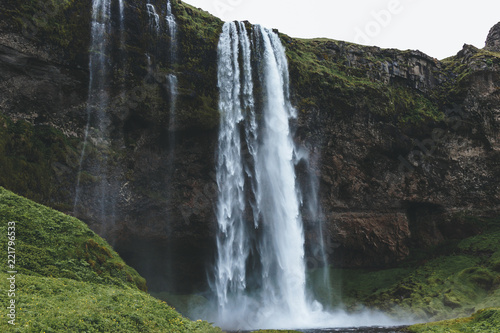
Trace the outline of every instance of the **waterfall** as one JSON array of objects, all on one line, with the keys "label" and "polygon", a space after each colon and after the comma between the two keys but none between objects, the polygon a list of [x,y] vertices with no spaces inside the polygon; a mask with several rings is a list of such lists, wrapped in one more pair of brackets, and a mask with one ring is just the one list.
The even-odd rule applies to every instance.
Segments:
[{"label": "waterfall", "polygon": [[224,320],[230,316],[234,306],[241,302],[246,286],[246,274],[245,267],[249,247],[246,241],[244,214],[245,208],[244,185],[244,171],[242,163],[239,124],[243,119],[241,104],[241,97],[240,72],[238,60],[239,41],[237,28],[235,23],[224,24],[218,47],[219,58],[218,63],[218,87],[220,91],[219,106],[221,114],[217,158],[217,178],[218,190],[217,217],[219,228],[217,239],[218,256],[216,267],[216,277],[215,286],[218,299],[220,319]]},{"label": "waterfall", "polygon": [[[89,139],[90,131],[90,124],[93,116],[98,118],[102,118],[102,110],[106,108],[109,100],[108,94],[105,88],[109,70],[106,59],[109,53],[108,47],[109,43],[109,34],[111,27],[111,23],[109,19],[111,12],[110,6],[112,1],[93,0],[92,7],[91,42],[89,53],[89,72],[90,74],[88,92],[87,111],[87,123],[85,129],[83,145],[79,161],[79,168],[76,185],[74,205],[74,212],[81,198],[81,178],[82,168]],[[99,129],[102,130],[102,126],[99,121]]]},{"label": "waterfall", "polygon": [[[393,323],[387,317],[372,313],[349,315],[340,309],[334,312],[326,311],[308,290],[306,274],[305,241],[301,211],[306,212],[311,220],[317,222],[318,244],[313,249],[313,256],[325,264],[326,258],[323,241],[322,218],[317,197],[318,181],[310,169],[306,171],[308,182],[301,188],[295,172],[296,165],[303,160],[307,169],[311,167],[307,152],[295,146],[289,122],[298,116],[290,101],[288,66],[284,48],[278,34],[257,25],[249,32],[241,21],[224,23],[218,46],[218,80],[220,121],[216,168],[218,191],[216,213],[218,228],[216,239],[217,253],[211,287],[216,296],[217,314],[206,314],[208,318],[223,328],[231,330],[321,328]],[[323,283],[328,294],[328,276],[325,272]]]},{"label": "waterfall", "polygon": [[[255,56],[260,62],[260,70],[252,71],[252,45],[244,23],[224,23],[218,46],[218,87],[220,92],[219,105],[221,116],[216,166],[218,190],[217,214],[218,226],[214,289],[217,295],[218,311],[216,324],[234,329],[285,327],[309,327],[320,316],[327,316],[318,302],[311,300],[306,290],[306,269],[304,257],[304,234],[300,210],[301,202],[295,176],[295,147],[288,122],[297,115],[290,102],[288,67],[284,49],[277,34],[257,25],[254,29]],[[259,76],[262,105],[259,122],[257,120],[253,74]],[[244,142],[248,155],[244,157]]]},{"label": "waterfall", "polygon": [[172,10],[171,1],[169,0],[167,2],[166,20],[168,28],[168,32],[170,39],[170,60],[172,65],[176,62],[177,54],[177,25],[174,14],[173,14]]},{"label": "waterfall", "polygon": [[[168,30],[167,32],[170,39],[170,66],[173,71],[175,64],[177,60],[177,24],[174,15],[172,11],[171,1],[167,0],[167,6],[166,15],[165,19],[167,23]],[[170,128],[172,134],[175,129],[175,115],[176,101],[178,93],[178,81],[176,75],[170,73],[167,77],[168,87],[169,85],[170,105]]]},{"label": "waterfall", "polygon": [[176,104],[178,92],[178,83],[177,78],[174,74],[169,74],[166,78],[168,83],[169,91],[170,102],[169,117],[169,147],[170,159],[173,160],[174,151],[175,147],[175,135],[174,135],[176,123],[175,121],[176,115]]},{"label": "waterfall", "polygon": [[120,48],[123,50],[125,47],[125,40],[124,31],[125,33],[124,24],[124,9],[125,11],[124,4],[124,0],[119,0],[119,5],[120,25]]},{"label": "waterfall", "polygon": [[146,5],[147,10],[149,18],[149,23],[150,29],[156,33],[156,35],[159,35],[160,31],[160,17],[157,13],[155,8],[152,4],[148,2]]},{"label": "waterfall", "polygon": [[[110,158],[111,138],[110,129],[111,125],[110,108],[111,97],[109,93],[113,80],[113,69],[116,65],[110,61],[113,60],[112,51],[114,36],[119,36],[121,54],[116,59],[125,73],[126,66],[124,22],[125,8],[124,0],[119,0],[116,15],[111,0],[92,0],[91,40],[89,51],[89,77],[86,124],[82,149],[79,160],[79,168],[77,177],[73,210],[74,214],[84,214],[101,224],[99,232],[104,237],[116,220],[115,211],[117,200],[117,191],[120,181],[118,180],[120,172],[115,168],[110,168]],[[82,174],[87,174],[87,179],[93,179],[91,187],[82,185]],[[112,21],[116,22],[117,32]],[[92,149],[88,149],[91,142]],[[85,199],[85,206],[81,204]],[[122,84],[122,95],[124,95]]]},{"label": "waterfall", "polygon": [[289,102],[288,89],[288,73],[285,53],[278,36],[259,26],[263,45],[263,62],[264,70],[263,81],[265,100],[263,113],[264,117],[262,129],[262,142],[259,152],[259,162],[256,167],[260,175],[261,196],[259,204],[262,216],[263,232],[264,237],[260,245],[261,260],[263,267],[263,293],[265,302],[277,303],[292,314],[304,313],[307,308],[306,302],[305,285],[304,238],[297,194],[294,164],[294,145],[290,135],[289,120],[295,113]]}]

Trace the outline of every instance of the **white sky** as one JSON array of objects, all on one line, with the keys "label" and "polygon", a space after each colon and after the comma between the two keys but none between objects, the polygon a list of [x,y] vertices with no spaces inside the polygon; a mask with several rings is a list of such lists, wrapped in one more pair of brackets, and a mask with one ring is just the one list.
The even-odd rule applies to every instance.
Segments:
[{"label": "white sky", "polygon": [[307,0],[303,1],[293,0],[183,0],[195,7],[199,7],[226,21],[235,20],[247,20],[254,24],[261,24],[269,28],[277,28],[282,32],[291,36],[304,38],[323,37],[388,48],[409,49],[417,49],[433,57],[440,59],[456,54],[462,47],[464,43],[471,44],[479,48],[483,47],[490,28],[500,21],[500,0],[350,0]]}]

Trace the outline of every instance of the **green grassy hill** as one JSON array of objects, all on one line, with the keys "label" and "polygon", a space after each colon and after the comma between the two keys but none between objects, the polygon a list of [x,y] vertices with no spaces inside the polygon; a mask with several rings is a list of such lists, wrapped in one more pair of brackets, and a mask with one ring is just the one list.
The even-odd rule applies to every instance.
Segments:
[{"label": "green grassy hill", "polygon": [[[377,270],[343,269],[331,269],[331,280],[336,306],[342,305],[349,311],[356,311],[368,307],[380,310],[396,318],[409,317],[421,321],[444,321],[412,326],[408,329],[413,332],[500,332],[500,217],[474,217],[462,215],[466,222],[481,227],[482,233],[463,239],[450,239],[437,246],[426,251],[414,251],[411,257],[393,268]],[[322,278],[322,272],[319,270],[309,275],[312,280]],[[320,299],[326,292],[316,289],[316,293]]]},{"label": "green grassy hill", "polygon": [[[15,249],[16,288],[14,298],[9,297],[7,292],[0,293],[0,302],[5,310],[11,299],[15,299],[16,310],[15,327],[8,323],[7,310],[0,311],[0,332],[196,332],[205,333],[222,331],[206,322],[200,321],[193,322],[183,317],[164,302],[156,299],[146,293],[146,282],[135,270],[125,264],[119,256],[106,242],[87,227],[83,222],[33,202],[0,188],[0,247],[4,252],[0,277],[2,291],[9,290],[8,277],[12,268],[7,267],[7,246]],[[15,222],[15,242],[9,244],[8,231],[9,222]]]}]

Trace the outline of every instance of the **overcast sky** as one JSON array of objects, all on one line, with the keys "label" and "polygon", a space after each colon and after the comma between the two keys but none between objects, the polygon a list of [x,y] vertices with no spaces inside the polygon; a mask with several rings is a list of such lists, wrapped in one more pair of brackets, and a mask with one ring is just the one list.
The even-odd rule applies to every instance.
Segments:
[{"label": "overcast sky", "polygon": [[466,42],[482,49],[490,28],[500,20],[500,0],[476,0],[472,1],[456,0],[293,0],[183,0],[192,5],[201,8],[226,21],[237,20],[247,20],[254,24],[261,24],[269,28],[276,28],[290,36],[306,38],[323,37],[388,48],[409,49],[417,49],[433,57],[440,59],[456,54]]}]

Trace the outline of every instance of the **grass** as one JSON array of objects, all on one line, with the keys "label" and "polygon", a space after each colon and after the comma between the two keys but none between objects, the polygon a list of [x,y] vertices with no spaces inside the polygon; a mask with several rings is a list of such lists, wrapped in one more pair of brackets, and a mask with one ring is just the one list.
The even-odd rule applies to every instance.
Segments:
[{"label": "grass", "polygon": [[[282,34],[282,40],[287,49],[292,87],[297,93],[295,103],[299,109],[306,110],[314,107],[337,114],[348,112],[355,110],[372,113],[398,125],[410,124],[414,126],[431,122],[438,122],[444,120],[444,114],[439,109],[435,99],[429,94],[411,88],[406,84],[401,84],[394,82],[389,83],[382,77],[386,74],[380,72],[380,68],[388,66],[396,61],[394,50],[385,50],[332,40],[322,39],[293,39]],[[359,58],[357,64],[352,64],[349,56],[350,52]],[[398,61],[402,72],[410,70],[404,62]],[[412,57],[399,50],[398,56]]]},{"label": "grass", "polygon": [[[173,332],[203,332],[222,332],[204,321],[192,322],[181,316],[171,307],[164,303],[135,288],[113,286],[77,281],[70,279],[33,276],[19,274],[16,280],[18,291],[16,299],[16,329],[12,332]],[[0,331],[5,332],[9,331],[10,326],[7,322],[6,311],[0,311]],[[8,300],[6,293],[2,293],[0,297],[2,304],[7,304]],[[1,273],[0,277],[1,281],[6,281],[7,274]]]},{"label": "grass", "polygon": [[[15,221],[15,242],[14,246],[16,255],[16,325],[14,331],[8,322],[7,311],[0,311],[0,331],[29,332],[183,332],[213,333],[222,331],[203,321],[192,322],[183,317],[164,302],[147,294],[145,280],[133,269],[125,264],[119,256],[106,242],[87,227],[83,222],[18,196],[0,187],[0,248],[7,249],[7,230],[8,222]],[[0,273],[1,289],[8,287],[7,273]],[[0,302],[5,305],[11,300],[3,291],[0,295]],[[5,260],[2,264],[2,272],[8,271]]]},{"label": "grass", "polygon": [[[482,218],[474,217],[474,222],[486,226],[481,234],[461,240],[452,240],[448,243],[432,249],[426,253],[415,255],[395,268],[378,270],[337,269],[331,271],[332,285],[335,296],[335,305],[342,305],[348,310],[354,311],[366,306],[381,310],[395,317],[410,315],[419,320],[440,320],[468,316],[480,309],[500,307],[500,226],[500,218]],[[311,272],[311,280],[321,276],[321,271]],[[315,290],[316,294],[322,295],[325,291]],[[484,317],[478,316],[477,320]]]},{"label": "grass", "polygon": [[481,310],[475,313],[471,317],[449,320],[432,323],[414,325],[409,327],[408,331],[416,333],[425,333],[429,332],[440,333],[459,333],[480,332],[491,333],[500,332],[500,308],[490,308]]},{"label": "grass", "polygon": [[[21,274],[44,277],[65,278],[88,282],[120,286],[131,286],[146,291],[146,282],[135,270],[125,264],[116,252],[100,237],[88,228],[83,222],[18,196],[0,187],[0,234],[2,238],[1,245],[6,246],[7,222],[16,221],[16,251],[20,254],[16,262],[16,270]],[[3,271],[7,270],[3,261]]]},{"label": "grass", "polygon": [[[62,210],[70,208],[67,200],[69,187],[74,185],[74,179],[66,170],[73,166],[72,161],[77,160],[77,140],[67,138],[60,131],[48,126],[35,126],[21,119],[15,122],[0,113],[0,170],[0,185],[22,194],[31,199]],[[61,169],[54,167],[61,165]]]}]

